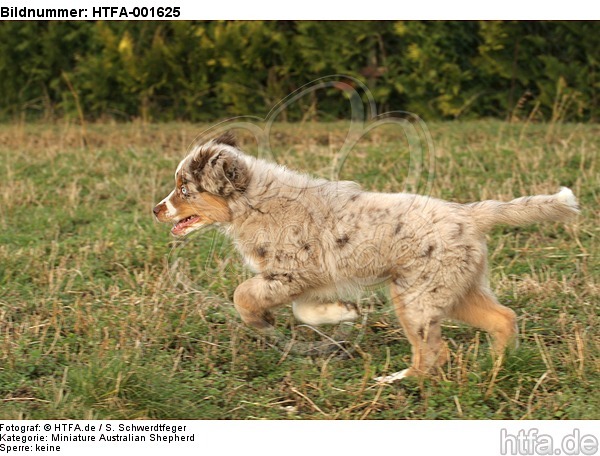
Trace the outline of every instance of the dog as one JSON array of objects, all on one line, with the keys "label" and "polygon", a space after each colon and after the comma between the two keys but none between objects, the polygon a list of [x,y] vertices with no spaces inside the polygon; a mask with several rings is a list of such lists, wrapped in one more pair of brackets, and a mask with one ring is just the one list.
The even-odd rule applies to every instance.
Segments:
[{"label": "dog", "polygon": [[571,190],[564,187],[556,194],[521,197],[508,202],[490,200],[466,204],[453,203],[427,196],[403,193],[390,194],[364,191],[354,182],[317,179],[243,153],[232,134],[226,133],[195,148],[176,166],[175,189],[152,209],[158,221],[174,223],[171,234],[180,237],[207,225],[219,225],[234,241],[236,248],[256,275],[240,284],[234,292],[233,303],[243,322],[266,332],[274,326],[273,310],[291,302],[295,318],[310,325],[335,324],[356,319],[360,310],[340,298],[374,285],[388,283],[394,309],[412,349],[411,367],[376,380],[391,382],[407,377],[429,375],[448,360],[448,352],[441,333],[442,319],[453,319],[487,331],[491,335],[493,353],[501,357],[506,348],[517,342],[516,312],[499,303],[488,283],[486,233],[497,224],[521,225],[547,221],[567,221],[579,213],[578,203]]}]

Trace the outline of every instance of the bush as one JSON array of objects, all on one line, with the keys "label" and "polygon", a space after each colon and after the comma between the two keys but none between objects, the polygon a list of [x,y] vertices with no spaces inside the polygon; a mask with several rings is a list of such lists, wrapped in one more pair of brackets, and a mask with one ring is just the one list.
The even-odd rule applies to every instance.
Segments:
[{"label": "bush", "polygon": [[[426,118],[498,117],[511,119],[533,117],[539,120],[598,120],[599,109],[597,87],[599,36],[594,22],[429,21],[366,21],[334,22],[330,21],[98,22],[4,22],[0,23],[0,117],[4,119],[57,118],[83,115],[91,120],[99,118],[203,121],[238,115],[265,115],[279,100],[310,81],[331,74],[347,75],[366,83],[381,110],[408,110]],[[346,114],[346,105],[329,90],[318,91],[282,115],[284,119],[315,118],[338,118]]]}]

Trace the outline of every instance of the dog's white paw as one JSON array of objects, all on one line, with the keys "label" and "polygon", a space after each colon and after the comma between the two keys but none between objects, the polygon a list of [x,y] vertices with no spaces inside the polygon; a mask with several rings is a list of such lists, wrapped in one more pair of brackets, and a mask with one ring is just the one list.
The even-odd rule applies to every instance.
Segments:
[{"label": "dog's white paw", "polygon": [[390,384],[400,380],[407,377],[407,376],[409,369],[405,369],[403,370],[386,376],[382,376],[374,378],[375,381],[379,383],[385,383]]},{"label": "dog's white paw", "polygon": [[356,320],[361,316],[360,311],[358,307],[355,303],[351,302],[342,302],[342,301],[337,304],[340,306],[341,310],[339,318],[340,322],[351,322]]},{"label": "dog's white paw", "polygon": [[294,315],[299,321],[313,326],[317,326],[325,324],[339,324],[345,322],[350,322],[355,320],[360,316],[360,312],[356,304],[348,302],[344,302],[336,301],[337,302],[325,303],[301,302],[294,302],[292,305]]}]

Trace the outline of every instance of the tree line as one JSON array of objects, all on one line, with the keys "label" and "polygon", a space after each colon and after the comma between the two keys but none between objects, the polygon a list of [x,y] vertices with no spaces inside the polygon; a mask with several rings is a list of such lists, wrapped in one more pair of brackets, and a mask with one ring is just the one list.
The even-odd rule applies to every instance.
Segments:
[{"label": "tree line", "polygon": [[[229,21],[122,22],[0,21],[0,121],[65,118],[164,121],[176,120],[203,121],[238,115],[265,115],[277,102],[308,82],[330,74],[346,75],[365,83],[381,111],[405,110],[427,119],[457,119],[489,117],[511,119],[598,121],[600,111],[598,98],[600,42],[597,23],[590,21]],[[309,118],[325,120],[347,116],[348,106],[329,88],[304,97],[281,113],[285,120]]]}]

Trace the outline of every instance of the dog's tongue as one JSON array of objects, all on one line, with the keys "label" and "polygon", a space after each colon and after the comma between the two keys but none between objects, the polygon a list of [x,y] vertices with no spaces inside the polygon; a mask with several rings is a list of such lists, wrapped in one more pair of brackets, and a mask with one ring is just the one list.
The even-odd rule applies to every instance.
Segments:
[{"label": "dog's tongue", "polygon": [[187,227],[195,223],[200,220],[200,217],[196,216],[190,216],[178,222],[171,230],[172,234],[177,235],[181,234]]}]

